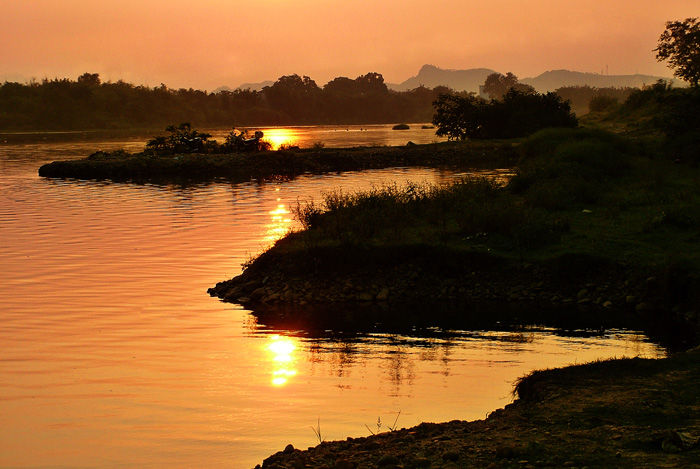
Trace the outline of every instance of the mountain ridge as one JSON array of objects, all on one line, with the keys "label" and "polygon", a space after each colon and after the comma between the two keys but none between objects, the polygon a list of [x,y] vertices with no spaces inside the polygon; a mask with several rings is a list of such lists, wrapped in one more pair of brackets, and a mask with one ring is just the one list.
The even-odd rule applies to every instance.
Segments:
[{"label": "mountain ridge", "polygon": [[[536,91],[542,93],[568,86],[589,86],[598,88],[613,87],[622,88],[626,87],[639,88],[645,85],[650,85],[659,80],[671,81],[672,77],[665,77],[641,74],[625,75],[613,75],[557,69],[546,71],[537,76],[520,79],[520,82],[534,87]],[[427,64],[422,66],[417,75],[409,78],[401,83],[386,83],[388,88],[395,91],[406,91],[422,86],[433,88],[437,86],[448,86],[456,91],[479,92],[479,86],[484,84],[486,77],[491,74],[500,72],[488,68],[454,69],[443,69],[433,65]],[[258,83],[243,83],[235,89],[248,89],[260,91],[263,87],[272,85],[276,82],[270,80]],[[229,87],[223,86],[218,88],[213,92],[218,92],[223,90],[232,91]],[[674,81],[676,86],[687,86],[682,82]]]}]

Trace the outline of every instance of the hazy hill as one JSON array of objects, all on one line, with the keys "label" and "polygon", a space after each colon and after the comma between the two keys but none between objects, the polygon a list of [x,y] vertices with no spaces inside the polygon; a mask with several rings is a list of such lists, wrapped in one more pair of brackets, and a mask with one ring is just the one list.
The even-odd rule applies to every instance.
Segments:
[{"label": "hazy hill", "polygon": [[[564,86],[575,86],[586,85],[599,88],[608,87],[633,87],[640,88],[644,85],[650,85],[661,79],[669,80],[671,78],[637,74],[633,75],[605,75],[593,73],[576,72],[567,70],[555,70],[545,72],[534,78],[525,78],[520,80],[521,82],[532,86],[539,92],[553,91]],[[675,83],[677,87],[682,84]]]},{"label": "hazy hill", "polygon": [[[250,89],[254,91],[260,91],[266,86],[272,86],[276,81],[265,81],[258,83],[244,83],[238,86],[236,89],[247,90],[245,89]],[[215,89],[212,93],[217,93],[223,91],[227,91],[231,92],[235,90],[227,86],[222,86]]]},{"label": "hazy hill", "polygon": [[[559,88],[567,86],[581,86],[586,85],[597,88],[612,87],[639,87],[652,84],[660,79],[671,80],[671,77],[663,77],[637,74],[633,75],[605,75],[594,73],[577,72],[568,70],[551,70],[543,73],[535,77],[521,78],[521,82],[532,86],[539,92],[553,91]],[[479,92],[479,86],[484,84],[487,76],[497,72],[491,69],[485,68],[461,69],[444,69],[431,65],[425,64],[416,75],[398,84],[387,83],[388,88],[397,91],[404,91],[414,89],[421,85],[430,88],[442,85],[448,86],[457,91]],[[259,91],[264,87],[273,85],[275,81],[265,81],[260,83],[244,83],[236,88],[241,89],[248,89]],[[214,90],[215,93],[221,91],[233,91],[230,87],[223,86]],[[685,86],[684,82],[674,81],[675,86]]]},{"label": "hazy hill", "polygon": [[[640,87],[652,84],[661,79],[670,80],[670,77],[663,77],[637,74],[633,75],[605,75],[593,73],[576,72],[567,70],[555,70],[545,72],[536,77],[520,79],[521,82],[531,85],[539,92],[553,91],[564,86],[579,86],[586,85],[599,88],[606,87]],[[496,71],[484,68],[459,70],[449,69],[443,69],[430,65],[424,65],[420,70],[417,76],[412,77],[400,84],[388,84],[389,88],[399,91],[413,89],[421,85],[431,88],[440,85],[445,85],[457,91],[479,92],[479,86],[484,84],[486,77]],[[678,86],[684,86],[682,82],[673,82]]]},{"label": "hazy hill", "polygon": [[483,85],[487,76],[495,72],[494,70],[483,68],[468,69],[464,70],[441,69],[432,65],[424,65],[420,70],[417,76],[412,77],[399,84],[387,84],[388,87],[396,91],[404,91],[417,88],[421,85],[429,88],[433,88],[440,85],[445,85],[457,91],[471,91],[478,92],[479,85]]}]

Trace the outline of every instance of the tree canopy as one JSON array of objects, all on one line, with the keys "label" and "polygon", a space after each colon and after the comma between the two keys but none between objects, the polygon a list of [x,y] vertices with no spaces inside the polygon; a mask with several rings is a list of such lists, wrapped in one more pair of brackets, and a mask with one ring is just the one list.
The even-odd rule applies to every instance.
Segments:
[{"label": "tree canopy", "polygon": [[436,110],[433,122],[437,127],[436,135],[446,136],[450,139],[502,139],[527,136],[541,129],[551,127],[575,127],[579,124],[576,117],[571,111],[570,104],[554,93],[539,94],[535,92],[523,92],[512,88],[507,91],[502,100],[487,101],[480,97],[470,96],[441,95],[434,103]]},{"label": "tree canopy", "polygon": [[517,76],[510,72],[505,75],[497,73],[491,74],[487,77],[483,86],[483,91],[488,94],[491,99],[502,99],[505,94],[511,89],[513,89],[524,92],[530,92],[535,91],[533,87],[519,82]]},{"label": "tree canopy", "polygon": [[700,82],[700,24],[697,17],[688,18],[683,21],[667,21],[665,31],[660,35],[658,48],[654,49],[658,61],[668,61],[670,68],[674,69],[674,75],[683,80],[688,82],[693,86],[697,86]]},{"label": "tree canopy", "polygon": [[321,88],[309,76],[291,75],[281,77],[272,85],[260,91],[248,89],[212,93],[191,89],[171,89],[163,84],[154,88],[133,85],[123,81],[103,82],[97,73],[85,73],[75,80],[56,79],[24,84],[10,82],[0,83],[0,131],[19,130],[71,130],[137,128],[161,128],[173,122],[189,122],[198,127],[218,127],[271,125],[352,124],[373,124],[407,122],[429,122],[433,115],[432,102],[442,93],[455,93],[446,87],[437,87],[432,90],[421,86],[413,90],[398,92],[388,89],[381,74],[371,71],[354,79],[342,77],[336,78]]}]

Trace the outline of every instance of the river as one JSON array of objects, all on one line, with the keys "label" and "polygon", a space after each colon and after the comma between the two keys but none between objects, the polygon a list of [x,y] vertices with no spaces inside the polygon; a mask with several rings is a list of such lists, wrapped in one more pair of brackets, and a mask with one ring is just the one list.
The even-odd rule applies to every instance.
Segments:
[{"label": "river", "polygon": [[[444,182],[456,176],[453,172],[422,168],[402,168],[299,177],[290,181],[215,182],[182,186],[43,179],[36,175],[39,165],[56,159],[83,158],[96,149],[141,149],[145,136],[78,134],[0,135],[0,408],[0,467],[221,467],[250,468],[289,443],[301,449],[318,443],[317,429],[326,440],[369,435],[371,431],[456,419],[480,419],[511,401],[512,381],[532,370],[618,356],[664,356],[664,349],[640,332],[619,327],[591,330],[564,330],[545,324],[522,324],[519,330],[462,328],[437,322],[394,330],[386,326],[350,332],[331,329],[320,331],[290,330],[259,323],[247,309],[209,297],[206,289],[241,272],[241,264],[295,226],[289,207],[331,189],[357,190],[384,183],[414,181]],[[437,140],[431,130],[391,131],[389,127],[263,129],[268,136],[281,135],[279,143],[334,146],[421,143]]]}]

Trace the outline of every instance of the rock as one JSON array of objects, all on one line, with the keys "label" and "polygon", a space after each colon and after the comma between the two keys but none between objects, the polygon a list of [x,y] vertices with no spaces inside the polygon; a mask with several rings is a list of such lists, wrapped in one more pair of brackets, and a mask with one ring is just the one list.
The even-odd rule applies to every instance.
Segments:
[{"label": "rock", "polygon": [[294,292],[290,289],[291,290],[286,290],[282,296],[282,298],[284,301],[288,303],[292,303],[294,300]]},{"label": "rock", "polygon": [[636,303],[636,297],[632,295],[628,295],[627,297],[626,295],[625,301],[627,304],[631,304]]},{"label": "rock", "polygon": [[267,295],[267,289],[264,287],[260,287],[251,292],[249,296],[251,300],[256,301],[260,300]]},{"label": "rock", "polygon": [[294,452],[295,450],[292,444],[288,444],[285,448],[283,452],[285,454],[290,454]]},{"label": "rock", "polygon": [[335,463],[334,468],[337,469],[355,469],[355,465],[346,459],[337,459]]},{"label": "rock", "polygon": [[500,444],[496,449],[496,456],[501,459],[512,459],[519,453],[516,447],[512,445],[508,444]]},{"label": "rock", "polygon": [[612,308],[613,306],[613,302],[608,300],[603,302],[602,306],[606,308]]},{"label": "rock", "polygon": [[223,296],[224,299],[227,300],[231,301],[236,300],[244,294],[243,290],[240,286],[236,286]]},{"label": "rock", "polygon": [[249,282],[248,282],[241,287],[244,291],[244,292],[248,293],[253,291],[261,287],[262,286],[262,282],[258,280],[254,280]]},{"label": "rock", "polygon": [[383,288],[377,293],[376,298],[377,301],[384,301],[388,299],[389,295],[389,289],[385,287],[386,288]]},{"label": "rock", "polygon": [[577,295],[577,300],[585,299],[589,292],[588,289],[584,288],[579,291]]},{"label": "rock", "polygon": [[379,467],[394,466],[398,465],[401,463],[399,459],[398,458],[394,456],[389,454],[385,454],[379,459],[378,463],[377,463]]},{"label": "rock", "polygon": [[419,458],[421,457],[414,459],[412,465],[410,466],[418,469],[419,468],[427,468],[431,466],[431,463],[429,459],[425,458]]},{"label": "rock", "polygon": [[374,297],[369,293],[363,292],[365,293],[359,293],[356,297],[358,301],[373,301],[374,299]]},{"label": "rock", "polygon": [[443,460],[447,462],[452,461],[456,461],[459,459],[459,455],[457,452],[453,451],[447,451],[447,452],[443,454]]},{"label": "rock", "polygon": [[700,437],[697,437],[689,433],[672,430],[668,430],[665,435],[662,445],[663,450],[668,453],[678,453],[682,451],[690,450],[700,442]]},{"label": "rock", "polygon": [[280,300],[281,296],[279,293],[273,293],[266,298],[265,301],[269,302],[274,303],[278,302]]},{"label": "rock", "polygon": [[655,308],[651,304],[644,302],[640,302],[642,303],[637,304],[635,308],[635,311],[640,312],[646,312],[651,311]]}]

